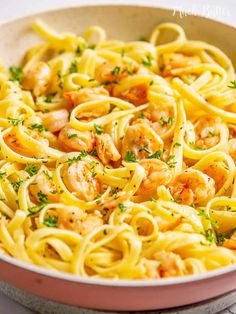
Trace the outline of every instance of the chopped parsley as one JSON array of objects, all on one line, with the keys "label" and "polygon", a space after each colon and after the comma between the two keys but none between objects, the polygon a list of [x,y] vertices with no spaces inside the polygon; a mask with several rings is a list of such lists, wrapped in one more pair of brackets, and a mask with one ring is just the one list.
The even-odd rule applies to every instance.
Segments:
[{"label": "chopped parsley", "polygon": [[147,55],[145,59],[142,60],[142,64],[147,67],[151,67],[152,65],[152,61],[153,57],[151,55]]},{"label": "chopped parsley", "polygon": [[77,134],[70,134],[69,136],[68,134],[68,139],[72,139],[77,137]]},{"label": "chopped parsley", "polygon": [[78,71],[77,62],[75,61],[74,60],[71,64],[70,69],[69,67],[69,72],[70,74],[75,73],[79,72]]},{"label": "chopped parsley", "polygon": [[38,130],[39,132],[48,131],[48,127],[47,129],[43,124],[34,123],[36,124],[32,124],[29,128],[29,129],[34,130]]},{"label": "chopped parsley", "polygon": [[104,130],[103,132],[103,127],[101,125],[95,124],[94,123],[94,128],[97,134],[99,135],[103,134]]},{"label": "chopped parsley", "polygon": [[86,47],[89,49],[94,50],[96,47],[96,45],[94,44],[90,44]]},{"label": "chopped parsley", "polygon": [[119,188],[118,187],[114,187],[112,188],[110,193],[113,195],[115,195],[119,192]]},{"label": "chopped parsley", "polygon": [[103,216],[107,214],[109,212],[109,208],[107,207],[103,207],[104,214],[103,215]]},{"label": "chopped parsley", "polygon": [[120,72],[120,70],[121,68],[117,66],[111,71],[111,74],[115,76],[116,80],[118,79]]},{"label": "chopped parsley", "polygon": [[153,202],[157,202],[157,199],[153,198],[155,197],[150,197],[150,201]]},{"label": "chopped parsley", "polygon": [[32,176],[36,175],[39,170],[40,169],[36,166],[31,164],[27,164],[25,168],[25,171],[28,172],[29,175]]},{"label": "chopped parsley", "polygon": [[16,193],[18,192],[20,185],[24,182],[22,181],[24,180],[20,179],[16,181],[12,181],[11,184]]},{"label": "chopped parsley", "polygon": [[82,51],[80,47],[78,46],[75,52],[77,55],[81,55]]},{"label": "chopped parsley", "polygon": [[193,149],[201,151],[206,149],[205,148],[197,146],[192,142],[189,142],[189,145],[191,145]]},{"label": "chopped parsley", "polygon": [[167,165],[171,168],[174,168],[176,163],[177,163],[174,158],[176,157],[174,155],[170,155],[167,161],[166,160]]},{"label": "chopped parsley", "polygon": [[236,89],[236,80],[230,82],[231,85],[228,85],[229,88]]},{"label": "chopped parsley", "polygon": [[128,162],[137,162],[137,160],[133,152],[131,151],[127,151],[125,155],[124,160]]},{"label": "chopped parsley", "polygon": [[160,118],[161,126],[163,127],[168,124],[174,125],[173,124],[175,120],[173,117],[169,117],[166,121],[163,117]]},{"label": "chopped parsley", "polygon": [[177,142],[175,143],[174,143],[173,147],[176,148],[176,147],[180,147],[181,145],[181,144]]},{"label": "chopped parsley", "polygon": [[52,98],[57,94],[55,93],[51,93],[47,95],[45,101],[47,103],[51,103],[52,102]]},{"label": "chopped parsley", "polygon": [[50,216],[46,218],[44,218],[44,224],[49,227],[56,227],[54,228],[58,227],[58,217],[56,216]]},{"label": "chopped parsley", "polygon": [[138,118],[142,119],[146,118],[145,117],[144,113],[139,113],[138,116]]},{"label": "chopped parsley", "polygon": [[154,82],[152,79],[149,83],[149,86],[151,86],[155,83]]},{"label": "chopped parsley", "polygon": [[23,120],[22,119],[12,118],[8,117],[8,121],[14,126],[18,126],[18,125],[22,124]]},{"label": "chopped parsley", "polygon": [[45,206],[45,204],[41,204],[43,205],[37,205],[30,208],[28,208],[29,213],[28,216],[32,216],[40,212]]},{"label": "chopped parsley", "polygon": [[83,151],[79,153],[79,155],[72,158],[70,158],[66,161],[68,161],[68,165],[70,166],[74,163],[81,160],[83,158],[87,156],[88,154],[88,152],[87,151]]},{"label": "chopped parsley", "polygon": [[173,202],[178,203],[183,199],[177,197],[173,197]]},{"label": "chopped parsley", "polygon": [[122,212],[126,210],[127,208],[124,204],[120,203],[118,206],[121,211]]},{"label": "chopped parsley", "polygon": [[227,232],[223,233],[217,233],[216,231],[216,241],[218,245],[222,245],[226,239],[232,238],[231,237],[234,233],[236,230],[236,228],[233,228],[233,229]]},{"label": "chopped parsley", "polygon": [[46,177],[50,180],[52,180],[53,179],[51,175],[50,175],[48,171],[44,170],[43,172]]},{"label": "chopped parsley", "polygon": [[218,225],[217,221],[216,221],[208,215],[207,215],[203,209],[198,209],[198,216],[202,216],[203,217],[207,220],[214,226],[218,227]]},{"label": "chopped parsley", "polygon": [[213,231],[211,228],[207,228],[209,229],[204,229],[204,231],[199,234],[201,234],[205,236],[207,241],[209,241],[211,243],[215,242],[215,239]]},{"label": "chopped parsley", "polygon": [[156,152],[152,154],[147,157],[149,159],[154,159],[152,158],[160,159],[162,152],[162,150],[157,150]]},{"label": "chopped parsley", "polygon": [[0,179],[4,179],[6,177],[7,173],[2,171],[0,171]]},{"label": "chopped parsley", "polygon": [[209,131],[209,136],[211,137],[215,137],[216,133],[215,135],[215,132]]},{"label": "chopped parsley", "polygon": [[10,81],[16,81],[20,82],[23,77],[23,69],[21,67],[17,67],[13,66],[9,68],[11,76],[10,79]]},{"label": "chopped parsley", "polygon": [[43,204],[48,204],[48,200],[47,195],[41,192],[38,192],[37,194],[37,198],[40,203]]},{"label": "chopped parsley", "polygon": [[94,149],[89,153],[93,156],[96,157],[98,156],[96,148],[92,148]]},{"label": "chopped parsley", "polygon": [[139,152],[144,151],[148,153],[149,155],[151,153],[149,149],[145,146],[143,148],[142,146],[139,150]]}]

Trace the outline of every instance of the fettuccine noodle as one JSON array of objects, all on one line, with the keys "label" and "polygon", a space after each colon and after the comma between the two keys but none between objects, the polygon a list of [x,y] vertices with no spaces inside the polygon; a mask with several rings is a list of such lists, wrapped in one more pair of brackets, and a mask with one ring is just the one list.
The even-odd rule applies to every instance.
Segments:
[{"label": "fettuccine noodle", "polygon": [[[183,29],[176,24],[166,23],[156,27],[148,40],[125,42],[118,40],[107,40],[105,31],[101,27],[91,26],[80,36],[70,33],[58,33],[39,20],[33,23],[34,30],[45,41],[30,49],[26,54],[21,67],[1,68],[0,81],[0,254],[5,254],[50,270],[72,273],[79,276],[128,279],[157,279],[203,273],[210,270],[236,263],[236,182],[235,178],[236,146],[236,85],[234,69],[230,60],[221,50],[205,42],[188,40]],[[163,32],[174,33],[175,40],[159,44]]]}]

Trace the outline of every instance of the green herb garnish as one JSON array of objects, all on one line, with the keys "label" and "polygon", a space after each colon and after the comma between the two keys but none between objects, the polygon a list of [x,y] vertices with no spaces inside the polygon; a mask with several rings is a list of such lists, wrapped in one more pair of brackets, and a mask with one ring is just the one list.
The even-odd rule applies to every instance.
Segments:
[{"label": "green herb garnish", "polygon": [[38,130],[39,132],[48,131],[48,127],[47,129],[43,124],[39,124],[35,123],[36,124],[32,124],[29,128],[29,129],[34,130]]},{"label": "green herb garnish", "polygon": [[203,209],[198,209],[198,216],[202,216],[203,217],[207,220],[214,226],[218,227],[218,225],[217,221],[216,221],[208,215],[207,215]]},{"label": "green herb garnish", "polygon": [[128,162],[137,162],[137,160],[133,152],[131,151],[127,151],[125,155],[124,160]]},{"label": "green herb garnish", "polygon": [[174,168],[176,163],[177,163],[174,158],[176,157],[174,155],[170,155],[167,161],[166,160],[167,165],[171,168]]},{"label": "green herb garnish", "polygon": [[121,211],[122,212],[126,210],[127,208],[124,204],[120,203],[118,206]]},{"label": "green herb garnish", "polygon": [[138,116],[138,118],[142,119],[146,118],[145,117],[144,113],[139,113]]},{"label": "green herb garnish", "polygon": [[142,64],[145,66],[150,67],[152,66],[152,62],[153,58],[151,55],[147,55],[145,59],[142,60]]},{"label": "green herb garnish", "polygon": [[10,81],[16,81],[20,82],[23,77],[23,69],[20,67],[16,67],[14,66],[9,68],[11,76],[10,79]]},{"label": "green herb garnish", "polygon": [[12,181],[11,184],[16,193],[18,192],[20,185],[24,182],[22,181],[24,180],[20,179],[16,181]]},{"label": "green herb garnish", "polygon": [[149,159],[154,159],[152,158],[160,159],[162,152],[162,150],[157,150],[156,152],[152,154],[147,157]]},{"label": "green herb garnish", "polygon": [[229,88],[236,89],[236,80],[230,82],[231,85],[228,85]]},{"label": "green herb garnish", "polygon": [[51,175],[50,175],[48,171],[44,170],[43,172],[46,177],[50,180],[52,180],[53,179]]},{"label": "green herb garnish", "polygon": [[50,216],[46,218],[44,218],[44,224],[49,227],[56,227],[54,228],[58,227],[58,217],[54,216]]},{"label": "green herb garnish", "polygon": [[39,170],[40,169],[36,166],[31,164],[27,164],[25,168],[25,171],[28,172],[29,175],[32,176],[36,175]]},{"label": "green herb garnish", "polygon": [[68,165],[70,166],[74,163],[81,160],[87,156],[88,154],[88,152],[87,151],[83,151],[79,153],[79,155],[72,158],[70,158],[66,161],[68,161]]},{"label": "green herb garnish", "polygon": [[38,192],[37,194],[37,198],[40,203],[43,204],[48,204],[48,200],[47,195],[41,192]]},{"label": "green herb garnish", "polygon": [[75,61],[74,60],[71,64],[70,69],[69,67],[69,72],[70,74],[75,73],[79,72],[78,71],[77,62]]},{"label": "green herb garnish", "polygon": [[57,94],[55,93],[51,93],[47,95],[45,101],[47,103],[51,103],[52,102],[52,98]]},{"label": "green herb garnish", "polygon": [[72,139],[77,137],[77,134],[70,134],[69,136],[68,134],[68,139]]},{"label": "green herb garnish", "polygon": [[97,134],[100,135],[104,133],[103,128],[101,125],[95,124],[94,123],[94,128]]},{"label": "green herb garnish", "polygon": [[7,173],[2,171],[0,171],[0,179],[4,179],[6,177]]},{"label": "green herb garnish", "polygon": [[8,117],[8,121],[14,126],[18,126],[18,125],[22,124],[23,120],[22,119],[12,118]]},{"label": "green herb garnish", "polygon": [[166,121],[163,117],[160,118],[161,126],[163,127],[168,124],[174,125],[173,124],[175,120],[173,117],[169,117]]}]

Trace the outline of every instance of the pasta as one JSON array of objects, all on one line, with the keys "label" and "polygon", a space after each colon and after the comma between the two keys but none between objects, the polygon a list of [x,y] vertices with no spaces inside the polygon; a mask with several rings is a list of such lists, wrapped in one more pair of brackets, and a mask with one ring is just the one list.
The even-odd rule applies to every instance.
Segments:
[{"label": "pasta", "polygon": [[[178,25],[166,22],[156,27],[148,40],[126,42],[106,39],[106,31],[97,26],[90,27],[80,36],[70,33],[58,33],[38,19],[33,24],[33,29],[44,41],[27,51],[21,67],[1,68],[0,81],[0,254],[5,254],[53,271],[66,272],[81,276],[126,279],[157,279],[203,273],[221,267],[236,263],[236,182],[235,178],[236,146],[236,83],[233,65],[227,56],[219,49],[207,43],[187,39],[184,30]],[[175,34],[175,39],[169,42],[159,41],[164,31]]]}]

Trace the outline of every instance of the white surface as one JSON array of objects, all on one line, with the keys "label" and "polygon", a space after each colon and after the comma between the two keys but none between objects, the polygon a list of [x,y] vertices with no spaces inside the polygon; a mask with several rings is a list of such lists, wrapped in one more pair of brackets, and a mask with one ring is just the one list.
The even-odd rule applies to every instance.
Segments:
[{"label": "white surface", "polygon": [[[148,4],[154,4],[161,7],[169,7],[173,8],[173,14],[177,14],[182,17],[187,14],[199,14],[236,26],[236,0],[127,0],[129,1],[119,0],[114,1],[110,0],[32,0],[0,0],[0,22],[36,12],[55,8],[71,6],[75,6],[79,4],[89,4],[94,3],[98,4],[103,3],[113,3],[117,4],[122,3],[139,4],[143,3]],[[0,314],[29,314],[34,312],[24,308],[20,305],[1,294],[0,295]],[[221,313],[223,314],[236,314],[236,304],[228,310]]]}]

